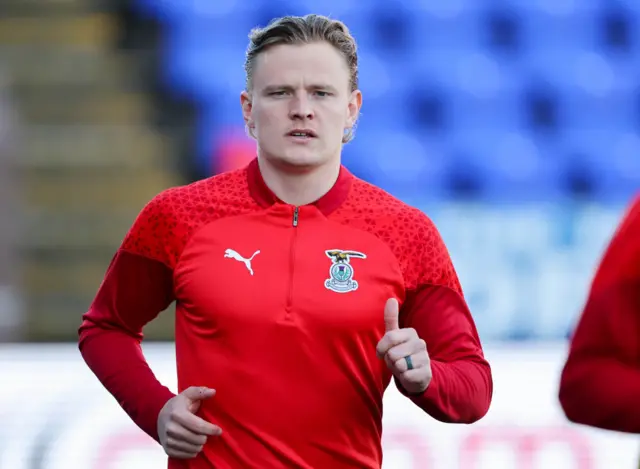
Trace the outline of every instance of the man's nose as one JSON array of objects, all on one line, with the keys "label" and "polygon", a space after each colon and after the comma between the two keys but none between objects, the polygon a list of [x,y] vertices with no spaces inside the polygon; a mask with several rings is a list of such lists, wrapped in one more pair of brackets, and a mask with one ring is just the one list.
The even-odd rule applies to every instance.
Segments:
[{"label": "man's nose", "polygon": [[291,101],[290,114],[290,119],[312,119],[314,115],[312,104],[307,96],[297,96]]}]

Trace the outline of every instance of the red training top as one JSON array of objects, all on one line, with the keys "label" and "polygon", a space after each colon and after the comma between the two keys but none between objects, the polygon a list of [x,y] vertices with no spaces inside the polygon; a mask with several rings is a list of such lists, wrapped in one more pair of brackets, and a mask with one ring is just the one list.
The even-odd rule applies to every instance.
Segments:
[{"label": "red training top", "polygon": [[176,349],[179,392],[191,386],[206,386],[217,390],[214,398],[204,401],[198,415],[224,429],[221,437],[210,437],[201,454],[193,460],[169,460],[169,469],[326,468],[381,468],[382,394],[392,378],[384,362],[376,357],[376,345],[385,333],[383,313],[387,298],[396,297],[401,304],[401,327],[414,327],[427,344],[434,378],[423,395],[409,396],[417,406],[439,421],[466,423],[477,421],[487,412],[492,394],[492,376],[446,247],[433,224],[426,216],[375,187],[352,176],[343,166],[335,186],[315,203],[296,208],[279,201],[264,183],[256,159],[248,167],[160,193],[144,208],[119,249],[80,328],[80,349],[89,367],[137,425],[157,441],[157,416],[173,393],[159,383],[145,361],[140,346],[143,327],[176,300]]},{"label": "red training top", "polygon": [[626,215],[607,249],[593,282],[588,300],[573,337],[568,358],[561,376],[559,399],[567,418],[574,422],[615,431],[640,433],[640,407],[637,400],[640,395],[640,196]]}]

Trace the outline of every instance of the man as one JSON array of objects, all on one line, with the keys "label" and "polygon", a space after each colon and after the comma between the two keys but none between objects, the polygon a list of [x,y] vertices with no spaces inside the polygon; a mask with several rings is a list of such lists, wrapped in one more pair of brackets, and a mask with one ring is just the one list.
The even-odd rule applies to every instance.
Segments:
[{"label": "man", "polygon": [[640,196],[630,208],[607,249],[595,276],[586,305],[574,334],[566,363],[561,375],[559,391],[559,400],[567,418],[573,422],[599,428],[621,432],[640,433],[640,408],[636,402],[640,393]]},{"label": "man", "polygon": [[[252,33],[246,61],[247,87],[240,97],[247,132],[257,140],[258,157],[245,168],[161,193],[142,211],[120,248],[80,329],[80,347],[86,362],[135,422],[166,449],[170,468],[381,468],[382,396],[393,375],[400,390],[426,413],[443,422],[472,423],[487,413],[492,394],[492,376],[449,255],[434,225],[425,215],[351,175],[341,164],[341,146],[352,138],[363,96],[358,89],[356,44],[344,24],[320,16],[284,17]],[[139,349],[143,326],[176,300],[176,344],[179,396],[175,396],[157,381]]]}]

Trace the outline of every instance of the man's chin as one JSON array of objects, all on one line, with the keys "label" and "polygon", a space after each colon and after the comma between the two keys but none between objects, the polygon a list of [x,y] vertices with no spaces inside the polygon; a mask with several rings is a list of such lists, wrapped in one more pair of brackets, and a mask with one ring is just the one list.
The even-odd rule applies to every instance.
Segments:
[{"label": "man's chin", "polygon": [[285,153],[280,155],[265,155],[267,160],[274,165],[279,167],[284,170],[299,172],[304,172],[319,166],[320,166],[327,161],[316,154],[315,155],[308,152],[293,152],[289,153]]}]

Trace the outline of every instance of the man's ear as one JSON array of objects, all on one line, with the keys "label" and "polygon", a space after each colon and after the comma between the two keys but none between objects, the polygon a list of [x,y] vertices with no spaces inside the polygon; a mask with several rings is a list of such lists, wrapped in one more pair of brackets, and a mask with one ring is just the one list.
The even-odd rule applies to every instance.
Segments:
[{"label": "man's ear", "polygon": [[350,128],[354,127],[357,121],[359,116],[362,103],[362,94],[360,90],[354,90],[351,94],[348,106],[348,110],[347,127]]},{"label": "man's ear", "polygon": [[250,93],[245,90],[240,94],[240,99],[242,110],[243,118],[245,123],[249,128],[252,118],[252,102]]}]

